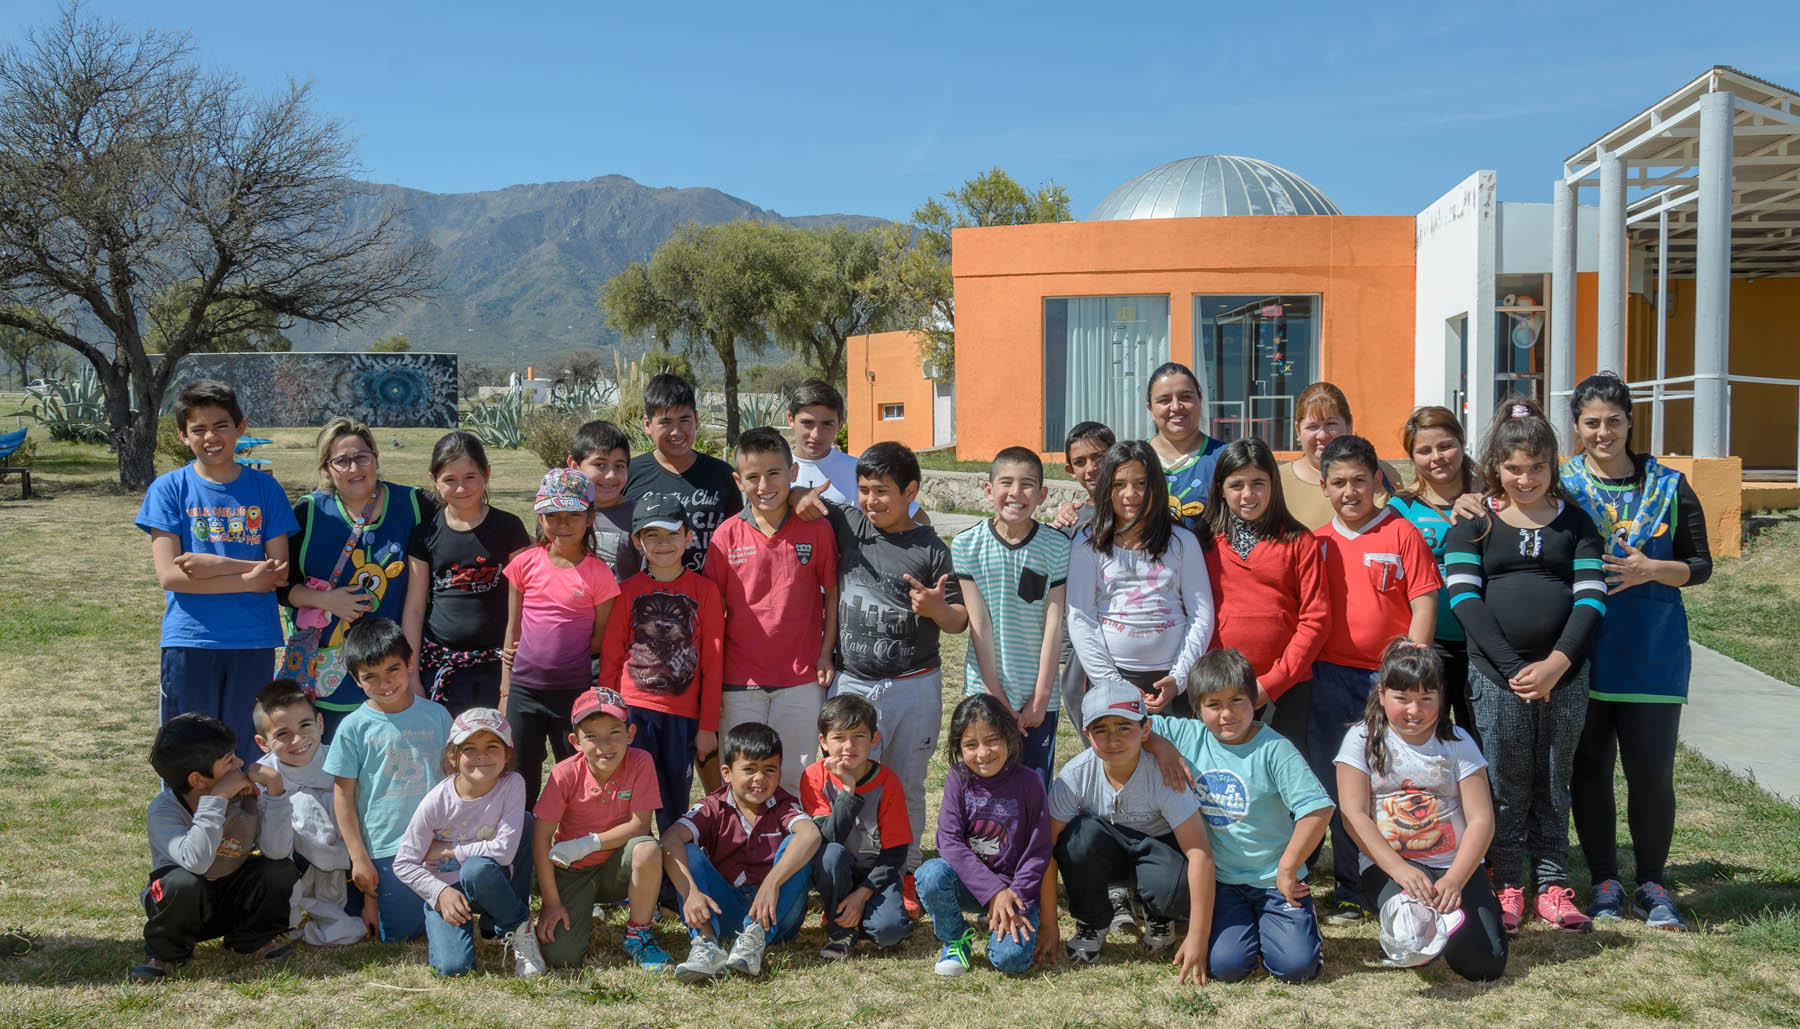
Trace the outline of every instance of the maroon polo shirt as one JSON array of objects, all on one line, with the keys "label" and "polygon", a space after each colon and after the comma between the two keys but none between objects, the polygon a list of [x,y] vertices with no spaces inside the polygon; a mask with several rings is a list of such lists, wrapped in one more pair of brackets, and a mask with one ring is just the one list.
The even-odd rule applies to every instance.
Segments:
[{"label": "maroon polo shirt", "polygon": [[799,803],[792,795],[778,788],[764,804],[753,824],[748,824],[731,799],[729,786],[724,786],[705,797],[682,817],[678,824],[685,825],[719,874],[738,888],[760,885],[772,869],[777,851],[788,835],[793,821],[807,817]]}]

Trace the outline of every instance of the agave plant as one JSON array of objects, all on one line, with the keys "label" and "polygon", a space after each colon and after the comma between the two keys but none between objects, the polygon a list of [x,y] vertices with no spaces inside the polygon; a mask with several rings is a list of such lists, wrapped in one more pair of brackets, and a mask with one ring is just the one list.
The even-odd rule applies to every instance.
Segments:
[{"label": "agave plant", "polygon": [[53,441],[103,444],[110,442],[105,393],[92,368],[83,368],[79,378],[50,386],[29,414],[46,427]]},{"label": "agave plant", "polygon": [[485,446],[518,449],[522,443],[522,429],[525,410],[522,391],[514,390],[506,395],[474,406],[463,418],[464,427],[478,437]]},{"label": "agave plant", "polygon": [[741,431],[761,427],[780,427],[784,424],[787,411],[785,398],[778,394],[748,394],[740,397],[739,412]]},{"label": "agave plant", "polygon": [[615,403],[619,395],[618,386],[597,378],[586,382],[577,382],[574,386],[562,385],[553,390],[549,403],[554,410],[564,413],[581,415],[596,411]]}]

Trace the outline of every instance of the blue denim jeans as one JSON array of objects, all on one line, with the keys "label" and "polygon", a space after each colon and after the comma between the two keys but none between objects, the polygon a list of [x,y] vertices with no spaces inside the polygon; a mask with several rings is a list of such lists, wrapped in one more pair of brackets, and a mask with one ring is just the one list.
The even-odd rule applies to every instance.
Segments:
[{"label": "blue denim jeans", "polygon": [[[709,920],[714,936],[723,946],[737,936],[746,923],[750,906],[759,886],[735,887],[720,874],[697,844],[690,842],[686,848],[690,871],[696,888],[714,901],[721,910]],[[810,867],[804,866],[778,888],[776,923],[768,931],[764,941],[769,944],[779,943],[796,936],[804,921],[810,884]],[[781,843],[774,862],[778,863],[792,840],[791,835]],[[690,929],[690,935],[697,935],[697,930]]]},{"label": "blue denim jeans", "polygon": [[1216,886],[1209,953],[1209,973],[1214,979],[1234,983],[1252,974],[1260,962],[1274,978],[1291,983],[1306,982],[1316,977],[1322,969],[1322,940],[1311,898],[1306,896],[1299,907],[1293,907],[1278,889],[1219,882]]},{"label": "blue denim jeans", "polygon": [[[921,906],[931,915],[934,934],[945,944],[957,940],[968,927],[963,912],[978,912],[986,910],[962,882],[952,866],[944,859],[932,859],[923,863],[914,875]],[[1022,974],[1033,965],[1040,909],[1030,898],[1023,898],[1028,902],[1027,915],[1032,930],[1022,941],[990,931],[987,949],[988,960],[997,971]]]},{"label": "blue denim jeans", "polygon": [[1053,767],[1055,755],[1055,745],[1059,711],[1047,711],[1040,725],[1025,731],[1020,764],[1039,772],[1047,790],[1053,778]]},{"label": "blue denim jeans", "polygon": [[[461,865],[457,887],[469,901],[472,916],[459,925],[451,926],[431,904],[422,905],[429,963],[438,974],[449,976],[465,974],[473,969],[476,963],[475,934],[477,916],[484,915],[491,919],[500,934],[509,932],[528,921],[530,875],[517,876],[490,858],[472,858]],[[521,879],[526,887],[522,896],[518,889]]]}]

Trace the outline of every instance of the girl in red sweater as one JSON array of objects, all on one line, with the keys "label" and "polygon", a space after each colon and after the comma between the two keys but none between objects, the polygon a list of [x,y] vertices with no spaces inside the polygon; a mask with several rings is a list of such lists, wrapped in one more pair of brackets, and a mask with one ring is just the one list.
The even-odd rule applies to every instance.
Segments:
[{"label": "girl in red sweater", "polygon": [[1329,611],[1320,550],[1313,535],[1287,511],[1275,456],[1263,440],[1252,438],[1234,441],[1219,451],[1207,507],[1206,559],[1214,597],[1230,599],[1218,605],[1214,647],[1236,648],[1250,661],[1257,677],[1259,713],[1264,721],[1305,753],[1311,693],[1311,668],[1327,634]]}]

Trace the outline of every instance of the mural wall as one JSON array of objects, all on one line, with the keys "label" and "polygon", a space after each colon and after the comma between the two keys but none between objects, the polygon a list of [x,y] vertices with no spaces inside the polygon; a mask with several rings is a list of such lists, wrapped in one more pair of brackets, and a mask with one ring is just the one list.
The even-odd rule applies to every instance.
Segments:
[{"label": "mural wall", "polygon": [[233,387],[250,423],[259,426],[317,426],[336,416],[347,416],[376,427],[456,427],[458,356],[446,353],[399,353],[387,354],[307,352],[301,353],[233,353],[188,355],[180,361],[167,395],[173,396],[189,381],[214,378]]}]

